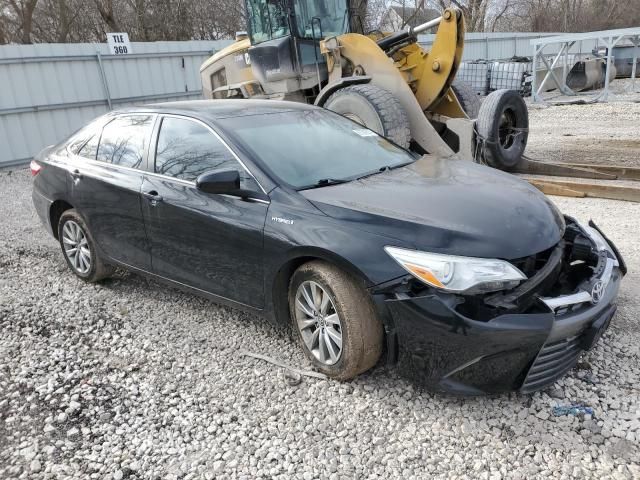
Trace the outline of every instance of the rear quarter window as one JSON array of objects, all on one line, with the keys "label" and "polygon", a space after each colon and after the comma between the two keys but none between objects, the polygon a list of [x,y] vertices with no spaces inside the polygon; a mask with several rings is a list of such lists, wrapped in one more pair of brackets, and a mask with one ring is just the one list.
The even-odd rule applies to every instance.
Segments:
[{"label": "rear quarter window", "polygon": [[99,140],[103,125],[105,121],[103,118],[99,118],[83,128],[76,133],[67,141],[66,146],[67,150],[73,154],[95,159]]},{"label": "rear quarter window", "polygon": [[85,158],[93,159],[95,160],[97,156],[97,152],[100,138],[100,134],[97,133],[91,137],[79,150],[77,154]]}]

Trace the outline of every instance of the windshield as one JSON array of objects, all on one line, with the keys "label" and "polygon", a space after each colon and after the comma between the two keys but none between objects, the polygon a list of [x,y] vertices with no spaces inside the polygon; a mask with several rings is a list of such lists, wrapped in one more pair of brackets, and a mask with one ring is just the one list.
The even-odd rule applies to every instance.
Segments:
[{"label": "windshield", "polygon": [[346,0],[295,0],[294,5],[297,29],[300,36],[306,38],[324,38],[341,34],[346,33],[348,26],[348,9]]},{"label": "windshield", "polygon": [[249,31],[252,44],[260,43],[269,40],[282,37],[289,35],[289,28],[287,18],[287,11],[285,2],[280,0],[247,0],[247,11],[249,19]]},{"label": "windshield", "polygon": [[319,187],[352,180],[390,168],[395,168],[415,161],[416,157],[363,126],[334,113],[320,109],[300,109],[267,114],[229,118],[220,121],[226,130],[240,144],[250,149],[263,166],[284,183],[296,189]]}]

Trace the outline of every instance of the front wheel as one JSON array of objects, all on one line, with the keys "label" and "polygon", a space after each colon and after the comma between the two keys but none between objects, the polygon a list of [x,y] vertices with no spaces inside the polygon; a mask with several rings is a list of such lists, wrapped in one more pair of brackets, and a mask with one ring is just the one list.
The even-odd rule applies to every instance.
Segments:
[{"label": "front wheel", "polygon": [[292,277],[289,288],[289,306],[292,319],[304,352],[313,363],[317,369],[331,377],[340,380],[348,380],[371,368],[377,363],[382,351],[383,330],[368,293],[355,278],[330,264],[320,261],[313,261],[300,266]]}]

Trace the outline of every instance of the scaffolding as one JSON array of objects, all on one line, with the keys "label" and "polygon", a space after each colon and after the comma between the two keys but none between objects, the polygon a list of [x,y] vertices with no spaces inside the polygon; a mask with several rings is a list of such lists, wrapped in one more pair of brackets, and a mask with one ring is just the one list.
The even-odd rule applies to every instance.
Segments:
[{"label": "scaffolding", "polygon": [[[533,46],[532,87],[532,101],[538,103],[547,103],[541,95],[550,80],[563,95],[574,96],[580,95],[567,85],[568,70],[572,67],[568,64],[569,52],[577,43],[579,51],[582,40],[597,40],[599,47],[601,41],[606,50],[606,56],[604,78],[604,86],[601,91],[589,100],[593,102],[600,101],[606,102],[609,97],[610,74],[613,60],[612,52],[614,47],[624,40],[629,40],[634,47],[631,81],[631,90],[635,92],[636,67],[640,48],[640,27],[570,34],[532,39],[529,43]],[[537,74],[539,66],[543,71],[546,67],[546,74],[538,86]],[[560,48],[557,53],[544,53],[545,48],[553,45]],[[560,66],[562,70],[561,78],[559,78]]]}]

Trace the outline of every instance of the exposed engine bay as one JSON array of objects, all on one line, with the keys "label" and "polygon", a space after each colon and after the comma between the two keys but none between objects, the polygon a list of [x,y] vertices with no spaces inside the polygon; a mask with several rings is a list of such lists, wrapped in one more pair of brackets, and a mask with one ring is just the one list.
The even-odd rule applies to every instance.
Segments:
[{"label": "exposed engine bay", "polygon": [[[577,310],[586,305],[595,305],[600,301],[598,297],[606,288],[614,267],[618,267],[626,275],[626,266],[618,261],[620,257],[617,252],[613,251],[606,239],[594,223],[584,226],[571,217],[565,217],[566,226],[562,240],[552,248],[527,257],[509,261],[527,276],[526,280],[513,289],[479,295],[455,295],[455,311],[473,320],[487,321],[504,314],[541,313],[551,312],[558,315]],[[413,295],[419,296],[425,294],[425,286],[417,282],[410,280],[408,285]]]}]

